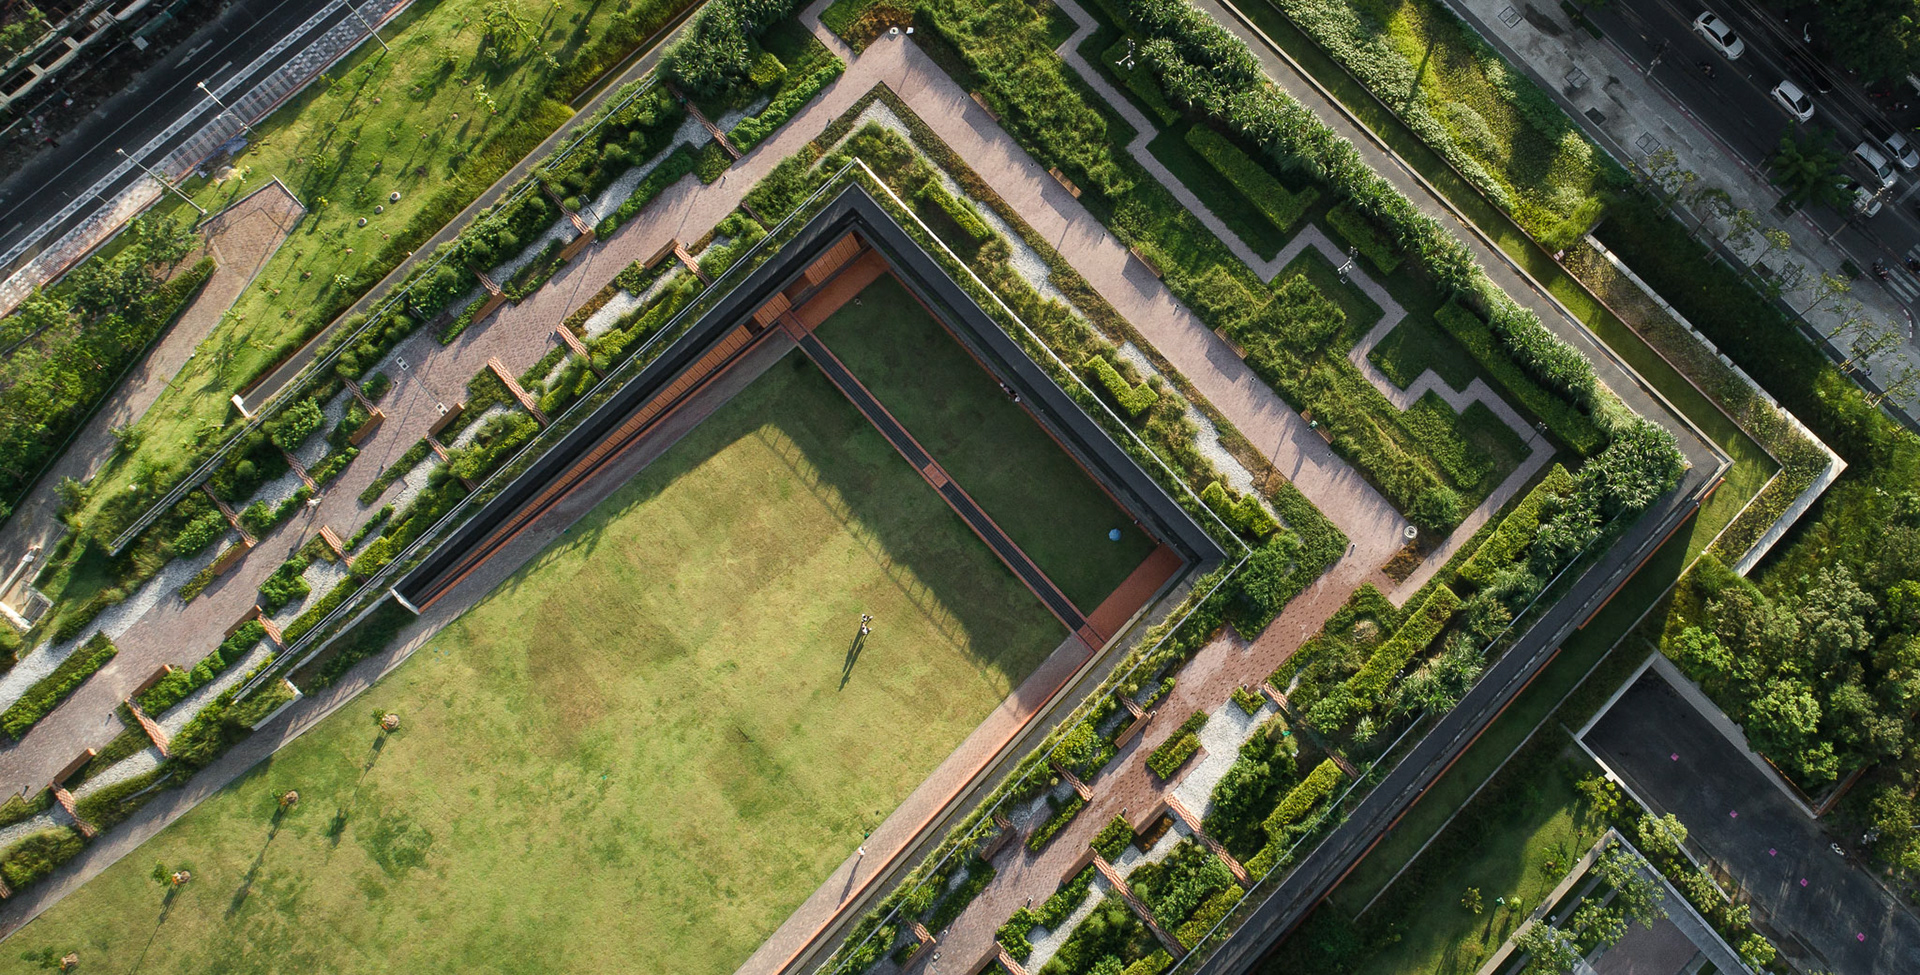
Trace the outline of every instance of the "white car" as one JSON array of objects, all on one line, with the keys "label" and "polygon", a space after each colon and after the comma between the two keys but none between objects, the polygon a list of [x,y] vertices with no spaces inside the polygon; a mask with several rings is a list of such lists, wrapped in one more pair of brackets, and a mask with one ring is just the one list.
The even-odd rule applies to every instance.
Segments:
[{"label": "white car", "polygon": [[1736,60],[1744,53],[1745,47],[1744,43],[1724,21],[1711,11],[1704,11],[1693,20],[1693,28],[1705,40],[1707,44],[1729,60]]},{"label": "white car", "polygon": [[1864,141],[1857,145],[1853,151],[1853,155],[1879,182],[1882,187],[1889,187],[1896,183],[1896,175],[1892,164],[1868,142]]},{"label": "white car", "polygon": [[1920,154],[1904,134],[1896,132],[1878,140],[1893,160],[1903,169],[1912,170],[1920,166]]},{"label": "white car", "polygon": [[1870,218],[1878,214],[1882,208],[1883,204],[1875,194],[1871,193],[1856,181],[1849,177],[1845,179],[1842,185],[1844,190],[1851,193],[1853,197],[1853,208],[1855,212]]},{"label": "white car", "polygon": [[1814,116],[1814,106],[1809,97],[1792,80],[1783,80],[1771,90],[1772,96],[1779,105],[1801,122],[1809,121]]}]

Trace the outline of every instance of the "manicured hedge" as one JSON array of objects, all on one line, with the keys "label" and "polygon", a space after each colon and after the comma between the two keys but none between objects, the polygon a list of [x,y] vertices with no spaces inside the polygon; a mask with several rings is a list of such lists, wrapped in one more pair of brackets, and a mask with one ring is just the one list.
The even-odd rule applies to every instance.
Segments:
[{"label": "manicured hedge", "polygon": [[1092,839],[1090,844],[1095,851],[1110,861],[1119,857],[1133,840],[1135,831],[1124,817],[1116,815],[1106,823]]},{"label": "manicured hedge", "polygon": [[1516,401],[1543,421],[1559,440],[1583,456],[1589,456],[1605,445],[1606,436],[1593,419],[1539,384],[1509,356],[1487,323],[1457,303],[1450,301],[1435,312],[1434,320],[1468,350],[1499,386],[1502,394]]},{"label": "manicured hedge", "polygon": [[1053,932],[1084,902],[1090,889],[1095,870],[1090,864],[1064,884],[1037,908],[1020,907],[996,933],[996,939],[1017,961],[1024,961],[1031,954],[1032,946],[1028,937],[1033,928],[1038,927]]},{"label": "manicured hedge", "polygon": [[55,869],[80,853],[86,844],[78,832],[70,827],[62,826],[34,833],[17,842],[0,853],[0,875],[15,892],[51,873]]},{"label": "manicured hedge", "polygon": [[1191,950],[1232,908],[1245,893],[1237,884],[1215,893],[1196,910],[1190,918],[1180,925],[1174,935],[1181,944]]},{"label": "manicured hedge", "polygon": [[1282,231],[1290,229],[1319,198],[1319,191],[1310,186],[1297,193],[1289,190],[1256,162],[1225,137],[1205,125],[1196,125],[1189,130],[1186,137],[1189,146],[1229,182],[1271,222]]},{"label": "manicured hedge", "polygon": [[829,56],[797,81],[789,78],[768,106],[757,114],[740,122],[729,134],[729,138],[740,151],[745,153],[777,129],[812,100],[819,92],[844,72],[844,63],[837,57]]},{"label": "manicured hedge", "polygon": [[929,931],[940,932],[950,925],[992,880],[997,872],[988,861],[975,857],[967,862],[965,879],[956,887],[949,891],[936,907],[926,923]]},{"label": "manicured hedge", "polygon": [[1163,947],[1148,955],[1135,961],[1124,969],[1121,975],[1161,975],[1173,965],[1173,958]]},{"label": "manicured hedge", "polygon": [[39,720],[51,711],[87,679],[115,656],[117,649],[104,633],[96,633],[87,642],[76,648],[49,674],[34,684],[10,707],[0,717],[0,729],[17,741]]},{"label": "manicured hedge", "polygon": [[1074,819],[1087,803],[1077,792],[1070,792],[1064,800],[1057,800],[1052,795],[1047,796],[1047,802],[1051,810],[1049,816],[1038,825],[1029,836],[1026,844],[1030,851],[1039,852],[1049,841]]},{"label": "manicured hedge", "polygon": [[176,556],[187,556],[199,553],[229,530],[229,524],[218,510],[206,512],[191,520],[176,533],[173,542],[173,549]]},{"label": "manicured hedge", "polygon": [[1392,681],[1413,657],[1433,642],[1458,610],[1462,600],[1449,588],[1438,584],[1426,597],[1418,608],[1410,614],[1392,636],[1378,646],[1359,671],[1347,681],[1347,689],[1361,709],[1370,709],[1378,703]]},{"label": "manicured hedge", "polygon": [[1262,825],[1276,843],[1281,842],[1323,801],[1331,795],[1345,776],[1331,758],[1322,761],[1306,778],[1291,789]]},{"label": "manicured hedge", "polygon": [[1085,362],[1083,370],[1090,383],[1107,394],[1110,400],[1121,409],[1128,418],[1138,419],[1160,400],[1160,391],[1148,383],[1132,386],[1106,358],[1094,355]]},{"label": "manicured hedge", "polygon": [[1234,499],[1230,497],[1226,488],[1217,480],[1208,484],[1201,494],[1202,501],[1216,512],[1236,531],[1256,540],[1263,539],[1273,534],[1280,525],[1255,498],[1249,495]]},{"label": "manicured hedge", "polygon": [[265,629],[259,621],[248,621],[229,636],[211,653],[190,669],[176,669],[147,690],[136,697],[136,702],[147,714],[157,716],[175,705],[194,691],[210,682],[234,663],[245,657],[266,635]]},{"label": "manicured hedge", "polygon": [[1485,585],[1495,573],[1518,558],[1537,534],[1543,514],[1543,509],[1549,498],[1565,497],[1575,488],[1574,477],[1556,462],[1541,482],[1537,484],[1519,504],[1503,518],[1496,528],[1457,572],[1459,578],[1475,585]]},{"label": "manicured hedge", "polygon": [[1146,761],[1147,767],[1163,780],[1167,779],[1202,747],[1196,733],[1208,721],[1208,713],[1196,710],[1172,735],[1150,754]]},{"label": "manicured hedge", "polygon": [[1326,218],[1328,223],[1339,235],[1366,257],[1383,273],[1389,274],[1398,269],[1402,259],[1391,242],[1384,238],[1368,219],[1357,212],[1348,203],[1342,203],[1327,211]]}]

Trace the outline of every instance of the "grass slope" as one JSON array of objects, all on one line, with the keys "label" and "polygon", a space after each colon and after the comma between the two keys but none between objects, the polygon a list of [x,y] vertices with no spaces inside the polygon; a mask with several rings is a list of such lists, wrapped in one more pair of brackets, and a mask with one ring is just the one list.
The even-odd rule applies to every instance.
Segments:
[{"label": "grass slope", "polygon": [[[730,973],[1065,634],[818,371],[797,356],[779,363],[380,684],[13,936],[7,952],[75,949],[102,969],[165,972],[401,971]],[[847,648],[861,611],[877,615],[874,633],[842,687]],[[194,881],[171,897],[148,877],[156,862],[192,869]],[[383,743],[370,714],[395,710],[405,725]],[[303,799],[276,819],[275,796],[295,787]]]},{"label": "grass slope", "polygon": [[[857,377],[1083,612],[1091,612],[1153,550],[1153,543],[1107,495],[1020,406],[1012,403],[982,366],[889,274],[862,291],[859,304],[848,303],[819,327],[818,335]],[[1121,542],[1110,542],[1106,534],[1115,527],[1122,530]]]}]

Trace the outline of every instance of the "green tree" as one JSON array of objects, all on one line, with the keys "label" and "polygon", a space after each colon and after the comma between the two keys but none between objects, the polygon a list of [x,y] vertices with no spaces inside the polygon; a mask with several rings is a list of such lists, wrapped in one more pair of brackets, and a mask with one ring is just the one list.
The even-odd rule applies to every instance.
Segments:
[{"label": "green tree", "polygon": [[1525,972],[1529,975],[1563,975],[1572,971],[1581,958],[1580,950],[1565,934],[1543,921],[1534,920],[1514,938],[1515,947],[1530,957]]},{"label": "green tree", "polygon": [[1894,80],[1920,70],[1920,0],[1827,0],[1820,5],[1823,39],[1844,63],[1873,80]]},{"label": "green tree", "polygon": [[1663,859],[1676,859],[1681,856],[1681,848],[1688,836],[1688,831],[1675,815],[1669,813],[1659,817],[1645,816],[1636,826],[1640,849]]},{"label": "green tree", "polygon": [[1842,153],[1833,144],[1831,131],[1814,127],[1803,132],[1790,128],[1781,138],[1778,150],[1767,162],[1775,183],[1787,191],[1784,202],[1796,207],[1809,203],[1824,203],[1837,209],[1849,206],[1851,193],[1844,185],[1841,171]]},{"label": "green tree", "polygon": [[1610,906],[1590,901],[1582,904],[1576,911],[1571,922],[1571,927],[1583,939],[1591,939],[1591,943],[1604,944],[1610,946],[1617,944],[1627,933],[1628,921],[1624,915]]}]

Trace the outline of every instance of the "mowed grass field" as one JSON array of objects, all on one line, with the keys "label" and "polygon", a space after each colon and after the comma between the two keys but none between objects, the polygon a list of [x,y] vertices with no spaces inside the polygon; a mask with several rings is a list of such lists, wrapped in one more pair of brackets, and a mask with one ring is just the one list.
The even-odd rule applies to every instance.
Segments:
[{"label": "mowed grass field", "polygon": [[[25,969],[22,953],[77,951],[88,971],[147,973],[356,972],[730,973],[1067,634],[809,361],[790,354],[375,687],[35,920],[0,948],[0,968]],[[150,877],[157,863],[195,875],[172,896]],[[877,617],[858,659],[847,653],[862,611]],[[383,739],[373,716],[391,709],[403,718],[402,730]],[[276,796],[298,788],[299,805],[276,818]]]},{"label": "mowed grass field", "polygon": [[[977,361],[891,274],[882,276],[820,326],[818,337],[1079,609],[1090,614],[1156,546],[1021,405],[1012,402]],[[1107,536],[1116,527],[1123,533],[1118,543]]]}]

